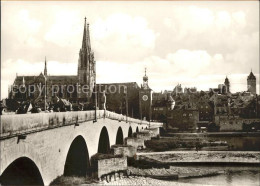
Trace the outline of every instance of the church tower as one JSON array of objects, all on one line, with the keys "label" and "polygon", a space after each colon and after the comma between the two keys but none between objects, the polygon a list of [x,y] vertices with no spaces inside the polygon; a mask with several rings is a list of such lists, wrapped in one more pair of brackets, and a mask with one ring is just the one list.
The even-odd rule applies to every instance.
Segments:
[{"label": "church tower", "polygon": [[225,80],[224,85],[225,83],[227,93],[230,93],[230,83],[228,78],[226,76]]},{"label": "church tower", "polygon": [[252,72],[252,69],[248,77],[247,78],[247,83],[248,91],[252,93],[252,94],[256,94],[256,78]]},{"label": "church tower", "polygon": [[78,98],[83,98],[85,102],[86,99],[88,102],[92,95],[95,81],[96,81],[96,76],[94,54],[91,50],[90,37],[89,29],[89,25],[86,21],[86,16],[85,18],[84,28],[83,35],[82,46],[79,52],[78,69],[78,83],[79,89]]},{"label": "church tower", "polygon": [[139,92],[139,96],[140,118],[143,119],[145,118],[148,121],[152,120],[151,119],[151,114],[152,96],[152,91],[149,86],[148,83],[148,76],[146,74],[146,68],[145,70],[145,75],[143,77],[143,83]]},{"label": "church tower", "polygon": [[45,59],[45,63],[44,72],[44,76],[47,76],[47,67],[46,56]]}]

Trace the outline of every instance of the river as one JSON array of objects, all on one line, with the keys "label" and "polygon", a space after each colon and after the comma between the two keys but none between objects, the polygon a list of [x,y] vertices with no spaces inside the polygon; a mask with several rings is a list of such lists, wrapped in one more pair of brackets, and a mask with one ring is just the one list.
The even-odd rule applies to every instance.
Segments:
[{"label": "river", "polygon": [[[199,178],[195,178],[179,179],[178,182],[187,183],[201,184],[212,185],[218,185],[239,186],[259,186],[260,184],[260,167],[248,167],[242,166],[244,167],[233,166],[225,167],[221,166],[207,167],[206,166],[202,168],[209,169],[213,169],[211,168],[222,170],[224,170],[224,173],[216,176],[204,177]],[[201,166],[197,166],[201,168],[203,167]]]}]

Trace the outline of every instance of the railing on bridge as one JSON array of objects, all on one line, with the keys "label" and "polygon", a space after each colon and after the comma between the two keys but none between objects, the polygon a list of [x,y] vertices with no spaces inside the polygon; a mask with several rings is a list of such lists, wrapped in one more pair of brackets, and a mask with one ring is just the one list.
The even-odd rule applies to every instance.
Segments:
[{"label": "railing on bridge", "polygon": [[[0,118],[1,123],[0,124],[0,139],[7,138],[19,135],[26,133],[30,133],[38,131],[43,130],[60,127],[68,125],[73,125],[78,124],[83,122],[95,120],[95,111],[73,111],[69,112],[61,112],[45,113],[25,114],[1,115]],[[119,114],[108,111],[98,110],[96,114],[97,114],[97,119],[105,118],[132,123],[143,124],[149,124],[149,122],[132,118]]]}]

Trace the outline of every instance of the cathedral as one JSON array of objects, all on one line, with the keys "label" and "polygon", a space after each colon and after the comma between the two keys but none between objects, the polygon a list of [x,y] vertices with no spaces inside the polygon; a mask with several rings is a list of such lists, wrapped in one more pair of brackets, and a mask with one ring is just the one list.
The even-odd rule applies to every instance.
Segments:
[{"label": "cathedral", "polygon": [[57,76],[48,74],[47,62],[45,57],[44,69],[44,73],[41,72],[38,76],[18,76],[17,74],[13,84],[9,90],[9,99],[13,99],[19,101],[29,101],[36,102],[40,100],[46,99],[47,102],[51,102],[52,98],[56,97],[62,98],[68,100],[72,103],[84,103],[91,102],[92,96],[93,91],[96,80],[96,64],[93,51],[91,49],[90,38],[89,25],[85,18],[82,44],[81,48],[79,52],[78,67],[78,71],[77,75],[73,76],[70,75],[66,76]]}]

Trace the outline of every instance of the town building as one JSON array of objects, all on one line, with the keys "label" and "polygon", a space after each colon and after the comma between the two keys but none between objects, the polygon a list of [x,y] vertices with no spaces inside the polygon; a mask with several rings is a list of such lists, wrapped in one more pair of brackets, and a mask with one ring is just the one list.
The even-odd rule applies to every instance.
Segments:
[{"label": "town building", "polygon": [[197,102],[197,106],[199,114],[199,120],[197,125],[199,126],[197,127],[208,127],[208,126],[212,121],[213,123],[214,113],[214,108],[212,103],[207,99],[201,99]]},{"label": "town building", "polygon": [[223,84],[219,84],[218,87],[219,88],[210,88],[209,91],[211,95],[216,94],[216,93],[219,94],[226,95],[224,94],[228,94],[232,93],[230,91],[230,82],[227,76],[226,77]]},{"label": "town building", "polygon": [[139,105],[139,94],[140,88],[136,82],[127,82],[125,83],[109,83],[97,84],[96,91],[97,89],[97,102],[98,108],[102,109],[102,105],[101,107],[102,101],[102,93],[105,92],[106,98],[106,109],[117,113],[129,116],[135,118],[140,118]]},{"label": "town building", "polygon": [[197,88],[195,87],[187,88],[186,86],[184,89],[184,94],[192,94],[197,92]]},{"label": "town building", "polygon": [[170,112],[174,109],[175,103],[175,102],[171,95],[172,93],[172,91],[165,91],[163,92],[157,93],[153,92],[152,97],[152,120],[157,121],[159,121],[165,123],[167,122],[167,117]]},{"label": "town building", "polygon": [[184,93],[183,92],[183,89],[181,85],[181,84],[178,83],[173,90],[173,94],[175,95]]},{"label": "town building", "polygon": [[197,109],[192,108],[188,108],[184,106],[184,107],[179,109],[175,109],[172,111],[170,113],[167,119],[167,130],[171,130],[188,131],[195,131],[197,128],[197,124],[199,120],[199,113]]},{"label": "town building", "polygon": [[102,108],[101,103],[102,105],[102,94],[106,93],[105,94],[106,98],[106,109],[114,112],[132,117],[150,121],[152,118],[152,90],[149,86],[148,81],[148,77],[146,74],[146,68],[145,70],[145,74],[143,77],[143,82],[140,88],[136,82],[116,83],[109,83],[97,84],[95,89],[97,93],[97,102],[98,108]]}]

